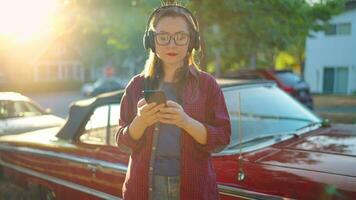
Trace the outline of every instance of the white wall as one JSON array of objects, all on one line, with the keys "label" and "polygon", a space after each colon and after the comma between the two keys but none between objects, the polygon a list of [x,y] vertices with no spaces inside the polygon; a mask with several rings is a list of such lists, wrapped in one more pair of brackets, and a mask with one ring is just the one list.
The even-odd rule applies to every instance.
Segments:
[{"label": "white wall", "polygon": [[337,67],[340,66],[344,66],[348,67],[349,71],[348,93],[356,92],[356,9],[353,9],[333,18],[329,23],[351,23],[351,35],[336,35],[326,36],[324,32],[312,33],[316,38],[308,38],[306,42],[306,52],[305,75],[304,74],[305,79],[310,86],[312,92],[320,93],[323,89],[323,68],[327,66]]}]

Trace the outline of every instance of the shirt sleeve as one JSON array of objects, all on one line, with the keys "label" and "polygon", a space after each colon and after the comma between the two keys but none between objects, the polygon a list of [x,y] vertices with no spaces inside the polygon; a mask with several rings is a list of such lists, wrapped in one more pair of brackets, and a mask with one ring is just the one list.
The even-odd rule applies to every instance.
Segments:
[{"label": "shirt sleeve", "polygon": [[205,144],[196,143],[198,148],[202,150],[207,152],[212,153],[218,152],[222,150],[230,143],[231,129],[230,119],[226,105],[223,93],[220,87],[213,78],[212,85],[210,88],[211,93],[209,94],[209,98],[206,103],[208,111],[207,113],[208,117],[207,116],[208,121],[203,123],[203,124],[207,131],[207,143]]},{"label": "shirt sleeve", "polygon": [[129,153],[138,149],[142,146],[142,141],[144,140],[144,136],[143,136],[138,140],[133,139],[129,133],[129,126],[133,120],[136,115],[137,111],[137,108],[134,102],[135,102],[131,93],[133,89],[133,83],[131,81],[125,90],[125,92],[122,97],[120,105],[120,115],[119,119],[118,130],[116,134],[116,141],[118,146],[121,151]]}]

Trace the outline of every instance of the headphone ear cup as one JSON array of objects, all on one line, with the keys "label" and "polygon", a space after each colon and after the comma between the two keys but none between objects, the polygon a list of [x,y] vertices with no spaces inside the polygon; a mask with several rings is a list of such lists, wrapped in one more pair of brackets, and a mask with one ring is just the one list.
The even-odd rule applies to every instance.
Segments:
[{"label": "headphone ear cup", "polygon": [[149,48],[148,39],[148,35],[147,30],[146,30],[143,37],[143,43],[144,49],[148,50]]},{"label": "headphone ear cup", "polygon": [[154,53],[155,51],[154,35],[154,32],[151,30],[147,31],[146,30],[143,38],[143,45],[146,50],[151,49]]},{"label": "headphone ear cup", "polygon": [[193,49],[199,50],[200,46],[200,39],[199,32],[198,34],[195,30],[191,36],[189,45],[189,49],[190,53]]},{"label": "headphone ear cup", "polygon": [[148,38],[149,48],[151,48],[152,52],[156,53],[155,52],[155,46],[154,35],[154,31],[150,30],[148,33]]}]

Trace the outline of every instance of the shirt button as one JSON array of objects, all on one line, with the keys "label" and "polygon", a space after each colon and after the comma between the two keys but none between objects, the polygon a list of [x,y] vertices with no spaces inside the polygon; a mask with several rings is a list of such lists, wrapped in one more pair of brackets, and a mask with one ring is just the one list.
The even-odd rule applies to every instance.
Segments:
[{"label": "shirt button", "polygon": [[152,188],[149,188],[149,191],[152,191]]},{"label": "shirt button", "polygon": [[155,150],[157,148],[154,146],[153,145],[152,150]]},{"label": "shirt button", "polygon": [[157,127],[156,126],[154,130],[156,131],[159,131],[159,128]]},{"label": "shirt button", "polygon": [[153,169],[153,167],[152,167],[149,168],[151,172]]}]

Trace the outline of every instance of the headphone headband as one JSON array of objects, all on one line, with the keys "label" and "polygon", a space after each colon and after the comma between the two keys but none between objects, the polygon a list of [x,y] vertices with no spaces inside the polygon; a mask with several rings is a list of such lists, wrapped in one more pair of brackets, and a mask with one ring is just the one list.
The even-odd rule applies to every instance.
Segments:
[{"label": "headphone headband", "polygon": [[192,21],[193,22],[193,26],[194,32],[189,45],[189,49],[187,50],[192,51],[190,50],[194,49],[198,50],[200,48],[200,44],[199,27],[197,19],[194,16],[192,12],[188,9],[182,6],[178,5],[166,5],[158,8],[153,11],[148,19],[147,24],[146,22],[146,27],[143,39],[143,44],[145,49],[151,49],[154,53],[155,51],[154,38],[154,34],[152,30],[151,31],[149,27],[153,17],[159,12],[165,9],[169,8],[173,8],[173,7],[182,9],[183,10],[190,16],[191,20],[187,19],[188,21]]},{"label": "headphone headband", "polygon": [[199,32],[199,27],[197,19],[195,18],[192,12],[188,9],[182,6],[178,5],[165,5],[163,6],[162,6],[158,8],[153,11],[148,19],[147,23],[146,24],[146,31],[149,30],[150,23],[152,19],[156,14],[157,13],[160,11],[165,9],[174,7],[183,9],[184,11],[188,13],[193,21],[194,24],[193,24],[196,31]]}]

